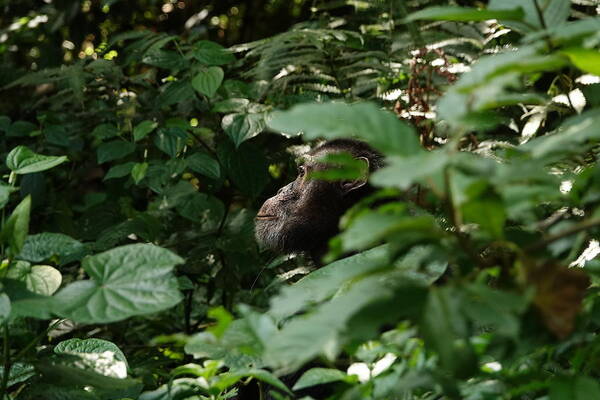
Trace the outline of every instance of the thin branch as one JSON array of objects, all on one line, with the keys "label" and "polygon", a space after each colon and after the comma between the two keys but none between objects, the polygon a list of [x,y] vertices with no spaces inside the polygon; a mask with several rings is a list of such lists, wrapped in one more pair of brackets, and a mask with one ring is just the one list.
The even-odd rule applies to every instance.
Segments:
[{"label": "thin branch", "polygon": [[2,380],[0,386],[0,394],[1,398],[5,398],[6,394],[11,367],[10,351],[9,344],[8,323],[4,322],[3,343],[3,363]]},{"label": "thin branch", "polygon": [[600,225],[600,218],[596,218],[594,219],[586,220],[563,231],[555,234],[546,236],[545,238],[523,249],[527,252],[540,250],[545,247],[551,243],[561,239],[572,235],[592,228]]}]

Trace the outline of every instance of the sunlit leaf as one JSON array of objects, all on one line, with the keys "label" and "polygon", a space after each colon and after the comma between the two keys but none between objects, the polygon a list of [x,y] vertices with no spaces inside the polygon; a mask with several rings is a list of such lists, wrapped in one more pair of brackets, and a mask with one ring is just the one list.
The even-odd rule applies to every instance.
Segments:
[{"label": "sunlit leaf", "polygon": [[26,147],[24,146],[17,146],[7,155],[6,162],[7,167],[17,174],[26,174],[44,171],[59,165],[68,160],[67,156],[47,156],[35,153]]},{"label": "sunlit leaf", "polygon": [[438,6],[436,7],[430,7],[413,13],[407,16],[407,21],[422,20],[437,20],[460,21],[481,21],[493,19],[504,19],[519,20],[523,18],[524,14],[521,8],[517,8],[510,10],[491,10],[462,7]]},{"label": "sunlit leaf", "polygon": [[192,85],[194,89],[208,97],[212,97],[220,86],[223,80],[224,74],[223,70],[219,67],[210,67],[206,69],[201,71],[196,75],[192,81]]},{"label": "sunlit leaf", "polygon": [[178,289],[177,280],[171,272],[175,265],[184,262],[181,258],[165,249],[147,244],[134,244],[119,247],[84,259],[82,266],[91,279],[74,282],[70,284],[55,295],[56,301],[55,312],[80,323],[105,323],[117,321],[133,316],[155,312],[172,307],[180,301],[181,295]]}]

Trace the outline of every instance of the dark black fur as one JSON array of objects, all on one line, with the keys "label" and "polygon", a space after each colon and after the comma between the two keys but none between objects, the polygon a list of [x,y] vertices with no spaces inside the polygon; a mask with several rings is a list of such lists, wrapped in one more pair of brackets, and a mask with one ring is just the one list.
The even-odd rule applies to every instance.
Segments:
[{"label": "dark black fur", "polygon": [[328,240],[338,232],[339,219],[347,209],[372,191],[371,187],[363,182],[344,182],[307,179],[308,172],[325,168],[324,164],[316,162],[318,158],[331,153],[346,152],[358,159],[367,160],[370,173],[381,167],[383,160],[381,155],[364,142],[350,139],[336,139],[325,143],[311,151],[303,164],[299,168],[299,176],[292,182],[279,190],[277,194],[265,201],[258,213],[256,221],[256,238],[265,247],[283,253],[305,252],[317,259],[326,251]]}]

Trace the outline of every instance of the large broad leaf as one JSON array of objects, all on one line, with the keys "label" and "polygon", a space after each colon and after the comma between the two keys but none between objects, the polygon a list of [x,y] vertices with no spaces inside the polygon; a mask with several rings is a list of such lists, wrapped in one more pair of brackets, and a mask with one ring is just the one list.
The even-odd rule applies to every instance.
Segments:
[{"label": "large broad leaf", "polygon": [[142,393],[138,400],[165,400],[201,398],[198,394],[204,394],[208,395],[208,385],[204,377],[200,377],[198,378],[184,378],[174,379],[154,390]]},{"label": "large broad leaf", "polygon": [[247,377],[252,377],[268,384],[290,394],[292,393],[281,380],[268,371],[259,369],[241,369],[219,375],[219,380],[211,386],[221,391],[225,390],[241,379]]},{"label": "large broad leaf", "polygon": [[90,353],[102,353],[106,351],[112,352],[116,360],[127,363],[126,357],[125,356],[118,346],[111,342],[106,340],[93,338],[84,340],[75,338],[60,342],[55,346],[54,351],[57,354]]},{"label": "large broad leaf", "polygon": [[30,263],[23,261],[17,261],[9,266],[6,278],[18,280],[25,282],[27,289],[32,292],[38,294],[48,296],[52,295],[60,286],[62,281],[62,274],[56,269],[47,265],[39,265],[31,266]]},{"label": "large broad leaf", "polygon": [[0,296],[0,324],[4,324],[11,312],[11,304],[10,299],[6,293],[1,293]]},{"label": "large broad leaf", "polygon": [[7,155],[6,164],[8,168],[17,174],[26,174],[38,172],[50,169],[68,160],[67,156],[47,156],[35,153],[25,146],[17,146]]},{"label": "large broad leaf", "polygon": [[239,114],[230,114],[223,117],[221,125],[225,132],[226,132],[237,147],[243,142],[257,135],[263,131],[266,125],[262,114]]},{"label": "large broad leaf", "polygon": [[41,319],[49,319],[51,316],[51,310],[53,302],[53,297],[37,294],[27,289],[26,282],[20,280],[10,279],[7,278],[3,281],[4,289],[11,300],[11,319],[22,317],[31,317]]},{"label": "large broad leaf", "polygon": [[97,160],[99,164],[110,161],[116,160],[124,157],[134,152],[135,150],[135,144],[121,140],[117,139],[107,143],[100,145],[97,150]]},{"label": "large broad leaf", "polygon": [[164,107],[168,106],[187,100],[194,99],[195,95],[194,91],[189,81],[190,80],[180,80],[182,81],[169,82],[163,86],[161,94],[157,97],[156,101],[159,106]]},{"label": "large broad leaf", "polygon": [[586,376],[576,376],[565,378],[553,380],[550,386],[549,395],[549,400],[561,400],[565,399],[574,400],[594,400],[600,398],[600,384],[593,378]]},{"label": "large broad leaf", "polygon": [[97,398],[108,399],[137,398],[143,386],[139,381],[132,379],[119,377],[115,376],[116,369],[114,368],[115,362],[107,353],[102,354],[92,353],[80,353],[77,360],[74,360],[75,355],[67,357],[63,360],[59,359],[51,362],[43,361],[36,364],[36,368],[42,375],[44,381],[61,386],[74,387],[86,387],[93,393],[97,394]]},{"label": "large broad leaf", "polygon": [[427,345],[436,351],[439,356],[441,367],[456,377],[466,377],[475,371],[477,366],[475,354],[469,340],[469,333],[468,326],[461,309],[462,296],[458,289],[447,287],[445,288],[435,288],[430,291],[420,326]]},{"label": "large broad leaf", "polygon": [[143,163],[136,163],[133,167],[131,171],[131,175],[133,179],[135,184],[138,184],[145,176],[148,169],[149,164],[145,162]]},{"label": "large broad leaf", "polygon": [[30,216],[31,202],[31,197],[28,196],[20,202],[3,226],[0,235],[0,240],[10,246],[10,250],[13,255],[18,254],[22,248],[28,233]]},{"label": "large broad leaf", "polygon": [[187,137],[186,131],[178,127],[172,127],[170,128],[160,128],[154,138],[154,144],[161,150],[167,154],[172,158],[175,158],[180,151],[182,151],[185,146],[185,140]]},{"label": "large broad leaf", "polygon": [[600,75],[600,53],[598,50],[582,48],[570,48],[563,51],[577,67],[586,72],[588,72],[596,75]]},{"label": "large broad leaf", "polygon": [[298,390],[318,385],[332,382],[343,381],[349,381],[352,379],[345,373],[341,371],[336,369],[322,368],[312,368],[304,373],[300,378],[294,385],[293,390]]},{"label": "large broad leaf", "polygon": [[171,272],[174,266],[183,262],[180,257],[165,249],[149,244],[134,244],[119,247],[84,259],[82,266],[91,279],[70,284],[56,295],[55,313],[81,323],[104,323],[118,321],[132,316],[160,311],[172,307],[181,300],[176,277]]},{"label": "large broad leaf", "polygon": [[135,164],[134,162],[127,162],[127,163],[115,165],[110,168],[104,177],[103,180],[113,179],[117,178],[121,178],[130,175],[132,169]]},{"label": "large broad leaf", "polygon": [[535,138],[523,146],[523,148],[530,151],[532,156],[536,158],[542,158],[553,154],[564,155],[571,153],[580,151],[582,145],[591,139],[597,141],[600,137],[600,131],[597,126],[600,122],[600,110],[596,109],[592,109],[581,114],[567,119],[554,133]]},{"label": "large broad leaf", "polygon": [[266,343],[264,361],[274,367],[295,368],[321,353],[325,354],[331,358],[335,357],[340,350],[345,341],[342,334],[345,330],[350,319],[367,306],[374,303],[394,299],[396,305],[395,312],[399,314],[405,312],[412,312],[419,302],[422,295],[422,289],[418,287],[402,273],[398,271],[391,270],[367,275],[347,283],[333,299],[323,304],[310,313],[294,318],[279,331],[272,335]]},{"label": "large broad leaf", "polygon": [[219,179],[221,175],[220,165],[217,160],[205,153],[195,153],[186,158],[186,162],[189,168],[194,171],[213,179]]},{"label": "large broad leaf", "polygon": [[[11,368],[7,386],[9,387],[18,383],[24,382],[33,376],[36,375],[35,370],[33,365],[29,364],[19,363],[14,363]],[[3,374],[4,368],[0,366],[0,378]]]},{"label": "large broad leaf", "polygon": [[586,36],[600,31],[600,18],[596,17],[589,17],[584,19],[565,23],[558,26],[549,26],[549,32],[554,41],[559,43],[568,42],[578,38]]},{"label": "large broad leaf", "polygon": [[411,14],[405,18],[409,21],[420,20],[434,20],[457,21],[480,21],[494,19],[504,19],[519,20],[523,18],[524,14],[521,8],[517,8],[510,10],[490,10],[462,7],[440,6],[430,7]]},{"label": "large broad leaf", "polygon": [[145,120],[136,125],[136,126],[133,131],[134,141],[138,141],[144,138],[145,137],[155,129],[158,125],[157,123],[149,120]]},{"label": "large broad leaf", "polygon": [[420,239],[431,237],[440,237],[442,234],[435,221],[431,216],[424,215],[415,217],[409,216],[372,212],[368,212],[357,217],[345,231],[340,236],[343,250],[347,251],[354,250],[363,250],[376,244],[386,238],[399,233],[406,232],[416,236]]},{"label": "large broad leaf", "polygon": [[308,305],[320,302],[332,296],[345,282],[383,267],[387,261],[387,246],[379,246],[379,247],[336,261],[313,272],[291,286],[284,287],[278,295],[272,298],[269,314],[278,319],[283,319],[305,309]]},{"label": "large broad leaf", "polygon": [[252,197],[258,196],[269,180],[268,169],[268,163],[262,149],[252,143],[248,142],[242,143],[236,150],[230,141],[223,141],[218,149],[219,153],[219,158],[229,177],[238,188],[244,193]]},{"label": "large broad leaf", "polygon": [[449,153],[442,151],[432,151],[430,152],[420,152],[414,155],[407,157],[392,156],[387,159],[385,167],[375,172],[370,180],[374,185],[386,187],[395,187],[403,190],[408,189],[413,183],[421,183],[428,187],[434,182],[431,178],[442,171],[450,161]]},{"label": "large broad leaf", "polygon": [[28,236],[25,241],[22,249],[18,256],[18,258],[33,262],[39,262],[48,260],[57,255],[60,263],[64,263],[82,258],[86,250],[84,245],[80,242],[66,235],[59,233],[52,233],[46,232]]},{"label": "large broad leaf", "polygon": [[227,64],[235,60],[235,58],[231,52],[215,42],[207,41],[199,41],[194,45],[193,56],[199,61],[207,65],[222,65]]},{"label": "large broad leaf", "polygon": [[0,182],[0,209],[4,208],[4,207],[8,202],[11,193],[17,191],[18,189],[14,187],[3,184],[5,183]]},{"label": "large broad leaf", "polygon": [[309,140],[320,137],[330,139],[355,136],[365,140],[386,154],[393,154],[405,156],[413,155],[422,150],[417,136],[412,128],[399,120],[392,113],[381,110],[372,103],[359,103],[351,105],[343,103],[309,103],[295,106],[288,111],[275,112],[267,123],[270,128],[288,134],[297,134],[303,132]]},{"label": "large broad leaf", "polygon": [[192,81],[192,85],[194,89],[208,97],[212,97],[220,86],[223,80],[224,74],[223,70],[219,67],[210,67],[205,70],[201,71],[196,75]]}]

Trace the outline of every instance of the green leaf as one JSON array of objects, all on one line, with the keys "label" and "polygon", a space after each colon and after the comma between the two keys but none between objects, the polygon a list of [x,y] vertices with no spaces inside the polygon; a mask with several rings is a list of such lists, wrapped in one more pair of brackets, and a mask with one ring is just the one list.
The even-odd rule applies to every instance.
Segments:
[{"label": "green leaf", "polygon": [[240,190],[251,197],[255,197],[259,195],[269,180],[268,169],[268,163],[263,153],[263,149],[249,142],[243,142],[236,150],[230,141],[223,141],[218,149],[219,158],[229,177]]},{"label": "green leaf", "polygon": [[581,151],[581,146],[591,140],[596,140],[600,139],[600,132],[597,128],[600,121],[600,109],[593,109],[580,114],[566,119],[558,129],[550,134],[534,138],[521,147],[529,151],[532,157],[537,158],[547,157],[554,154],[563,155]]},{"label": "green leaf", "polygon": [[12,137],[18,137],[31,136],[34,131],[36,130],[37,126],[31,122],[25,121],[15,121],[10,127],[9,132],[8,130],[7,136]]},{"label": "green leaf", "polygon": [[105,143],[101,144],[97,149],[97,160],[98,164],[120,159],[134,152],[136,148],[135,144],[122,140],[118,139]]},{"label": "green leaf", "polygon": [[186,196],[181,203],[177,205],[177,210],[180,215],[190,220],[203,225],[202,226],[203,230],[208,231],[217,229],[222,219],[225,212],[225,207],[221,200],[214,196],[204,193],[193,192],[195,193]]},{"label": "green leaf", "polygon": [[439,356],[441,366],[455,377],[461,378],[470,376],[477,368],[475,354],[469,340],[468,326],[461,309],[461,297],[458,289],[449,287],[431,289],[428,298],[427,303],[422,315],[421,329],[427,345],[436,351]]},{"label": "green leaf", "polygon": [[115,165],[110,168],[102,180],[107,180],[111,179],[120,178],[130,175],[131,171],[133,167],[136,163],[132,162],[127,162],[127,163]]},{"label": "green leaf", "polygon": [[8,202],[9,200],[10,194],[18,190],[17,188],[7,185],[3,184],[5,183],[0,182],[0,209],[4,208]]},{"label": "green leaf", "polygon": [[8,133],[11,124],[11,120],[10,117],[3,115],[1,116],[0,117],[0,131],[5,132],[3,133]]},{"label": "green leaf", "polygon": [[347,374],[343,372],[336,369],[322,368],[312,368],[305,372],[295,384],[292,389],[295,390],[300,390],[305,388],[327,383],[341,381],[347,381],[349,378]]},{"label": "green leaf", "polygon": [[6,293],[0,293],[0,324],[4,324],[5,322],[8,318],[11,312],[11,304],[10,299]]},{"label": "green leaf", "polygon": [[157,312],[172,307],[182,299],[178,289],[177,280],[171,272],[175,265],[183,263],[183,259],[167,250],[150,244],[134,244],[119,247],[84,259],[81,265],[91,279],[72,283],[55,295],[56,300],[55,313],[82,323],[106,323],[122,320],[133,316]]},{"label": "green leaf", "polygon": [[513,338],[517,338],[519,333],[520,321],[520,316],[527,308],[528,302],[523,298],[515,294],[509,292],[492,289],[483,284],[472,283],[465,287],[465,300],[461,305],[463,312],[468,318],[479,326],[487,329],[497,334]]},{"label": "green leaf", "polygon": [[292,319],[279,331],[273,334],[265,344],[264,360],[271,367],[296,368],[319,354],[326,354],[331,358],[337,355],[344,343],[343,333],[351,318],[368,305],[390,300],[398,301],[396,311],[398,315],[419,308],[420,298],[424,289],[417,286],[401,272],[392,270],[383,270],[383,272],[370,274],[345,283],[335,297],[312,311]]},{"label": "green leaf", "polygon": [[173,51],[158,50],[154,50],[145,54],[143,58],[142,57],[142,62],[151,65],[161,68],[169,70],[177,70],[181,69],[185,67],[187,63],[185,58],[177,52]]},{"label": "green leaf", "polygon": [[133,131],[134,141],[138,141],[144,138],[145,137],[155,129],[158,125],[157,123],[149,120],[145,120],[136,125]]},{"label": "green leaf", "polygon": [[362,250],[380,242],[384,239],[400,232],[409,232],[414,235],[417,234],[419,238],[437,237],[441,236],[441,232],[437,226],[435,220],[431,217],[426,215],[414,217],[373,212],[369,212],[357,217],[341,235],[342,245],[344,251],[357,250]]},{"label": "green leaf", "polygon": [[154,138],[154,142],[155,146],[172,158],[174,158],[182,151],[185,146],[185,140],[188,134],[183,130],[179,128],[160,128]]},{"label": "green leaf", "polygon": [[372,103],[359,103],[350,105],[343,103],[305,103],[293,107],[287,111],[273,112],[271,121],[266,122],[271,129],[294,135],[303,132],[308,140],[322,137],[328,139],[356,136],[365,140],[386,154],[393,154],[405,156],[415,155],[422,150],[417,136],[412,128],[399,120],[396,116],[389,112],[381,110]]},{"label": "green leaf", "polygon": [[133,167],[131,171],[131,175],[135,183],[136,184],[137,184],[145,177],[148,167],[148,163],[144,162],[145,163],[136,163]]},{"label": "green leaf", "polygon": [[[8,381],[8,387],[19,383],[26,382],[30,378],[36,375],[36,373],[33,365],[29,364],[21,363],[16,363],[12,365],[10,371],[10,375]],[[4,370],[3,367],[0,367],[0,378],[2,375]]]},{"label": "green leaf", "polygon": [[11,319],[15,319],[21,317],[31,317],[39,319],[47,319],[51,318],[51,311],[54,299],[51,297],[37,294],[27,289],[25,281],[10,279],[6,279],[3,283],[7,294],[11,300]]},{"label": "green leaf", "polygon": [[213,179],[219,179],[221,175],[220,165],[219,165],[218,161],[213,158],[209,155],[205,153],[198,152],[193,154],[186,158],[186,162],[189,168],[194,171]]},{"label": "green leaf", "polygon": [[215,67],[213,66],[201,71],[194,77],[192,81],[192,85],[195,90],[208,97],[212,97],[220,86],[223,80],[224,74],[223,70],[219,67]]},{"label": "green leaf", "polygon": [[[53,360],[49,362],[45,360],[36,363],[36,369],[41,373],[45,380],[57,385],[71,387],[75,386],[84,387],[91,387],[98,389],[106,390],[113,393],[113,396],[109,394],[95,398],[110,399],[136,398],[141,390],[142,385],[139,381],[128,378],[123,378],[115,376],[115,372],[119,371],[118,362],[102,354],[94,353],[81,353],[77,356],[65,357],[65,360]],[[98,393],[95,389],[93,392]],[[114,393],[118,393],[115,397]]]},{"label": "green leaf", "polygon": [[523,21],[507,20],[502,20],[501,23],[511,28],[521,32],[529,32],[541,29],[542,26],[533,0],[490,0],[487,9],[497,11],[512,11],[519,8],[524,12]]},{"label": "green leaf", "polygon": [[165,107],[188,100],[191,100],[195,98],[195,93],[188,80],[179,80],[181,81],[170,82],[162,87],[162,91],[156,100],[157,104],[161,107]]},{"label": "green leaf", "polygon": [[591,74],[600,75],[600,52],[594,49],[578,48],[570,48],[561,51],[568,56],[572,63],[576,65],[580,69]]},{"label": "green leaf", "polygon": [[570,14],[571,10],[571,2],[562,0],[549,0],[546,5],[543,11],[543,16],[546,27],[554,27],[563,25],[567,20]]},{"label": "green leaf", "polygon": [[207,65],[224,65],[232,62],[236,59],[231,52],[215,42],[207,41],[199,41],[194,46],[192,54],[197,60]]},{"label": "green leaf", "polygon": [[7,243],[10,247],[11,253],[14,255],[18,254],[22,248],[28,233],[30,216],[31,202],[31,197],[29,195],[19,203],[3,226],[0,235],[2,242]]},{"label": "green leaf", "polygon": [[79,259],[86,251],[85,246],[80,242],[66,235],[59,233],[53,233],[45,232],[43,233],[28,236],[25,241],[22,249],[18,256],[18,258],[32,262],[40,262],[49,260],[55,256],[58,256],[61,264]]},{"label": "green leaf", "polygon": [[16,174],[26,174],[38,172],[50,169],[68,160],[67,156],[47,156],[35,153],[26,147],[24,146],[17,146],[9,153],[6,160],[6,166]]},{"label": "green leaf", "polygon": [[93,338],[84,340],[76,338],[71,339],[65,340],[57,344],[54,348],[54,354],[61,354],[84,353],[102,353],[106,351],[109,351],[113,353],[116,360],[128,363],[125,356],[118,346],[111,342],[106,340]]},{"label": "green leaf", "polygon": [[222,128],[228,135],[237,147],[243,142],[251,138],[256,136],[263,131],[266,125],[262,114],[230,114],[223,117],[221,124]]},{"label": "green leaf", "polygon": [[600,384],[593,378],[586,376],[575,376],[572,377],[553,380],[550,386],[549,395],[549,400],[561,400],[565,399],[574,400],[594,400],[600,398]]},{"label": "green leaf", "polygon": [[241,98],[231,98],[215,103],[212,109],[213,112],[225,113],[240,112],[245,111],[250,103],[249,99]]},{"label": "green leaf", "polygon": [[291,395],[290,391],[283,382],[270,372],[265,370],[255,369],[241,369],[219,375],[217,380],[213,385],[214,388],[222,391],[232,386],[241,379],[247,377],[252,377],[266,383]]},{"label": "green leaf", "polygon": [[581,37],[583,37],[594,34],[600,30],[600,18],[591,16],[587,18],[575,21],[567,22],[557,26],[549,26],[549,32],[553,40],[559,43],[569,42]]},{"label": "green leaf", "polygon": [[506,219],[506,214],[504,205],[501,198],[498,195],[488,194],[482,197],[470,201],[464,204],[461,208],[466,223],[467,222],[472,222],[478,224],[482,229],[488,231],[493,237],[501,239],[504,235],[504,226]]},{"label": "green leaf", "polygon": [[406,21],[425,20],[460,21],[480,21],[496,19],[521,20],[524,16],[523,9],[517,8],[510,10],[489,10],[463,7],[443,6],[436,6],[434,7],[429,7],[411,14],[406,17]]},{"label": "green leaf", "polygon": [[27,289],[32,292],[38,294],[48,296],[52,295],[60,287],[62,280],[62,276],[60,272],[51,266],[43,265],[39,265],[31,266],[30,263],[23,261],[18,261],[8,266],[7,278],[18,280],[25,282]]},{"label": "green leaf", "polygon": [[213,334],[217,338],[221,338],[229,325],[230,325],[234,318],[223,306],[219,306],[211,309],[207,312],[207,317],[214,319],[218,322],[211,327],[207,328],[207,331]]},{"label": "green leaf", "polygon": [[360,276],[375,271],[388,263],[387,255],[388,246],[380,246],[375,248],[334,262],[316,270],[303,278],[293,285],[283,287],[279,294],[272,298],[269,313],[277,319],[283,319],[303,310],[311,304],[322,301],[330,297],[342,286],[345,281],[350,281]]},{"label": "green leaf", "polygon": [[441,151],[422,152],[407,157],[391,156],[386,159],[386,166],[373,174],[370,180],[375,186],[390,187],[395,187],[403,190],[408,189],[413,183],[421,183],[427,186],[431,185],[436,181],[432,178],[443,171],[450,159],[448,153]]},{"label": "green leaf", "polygon": [[101,124],[96,126],[92,132],[92,136],[98,139],[103,140],[107,139],[112,138],[119,135],[119,131],[115,125],[110,123]]}]

